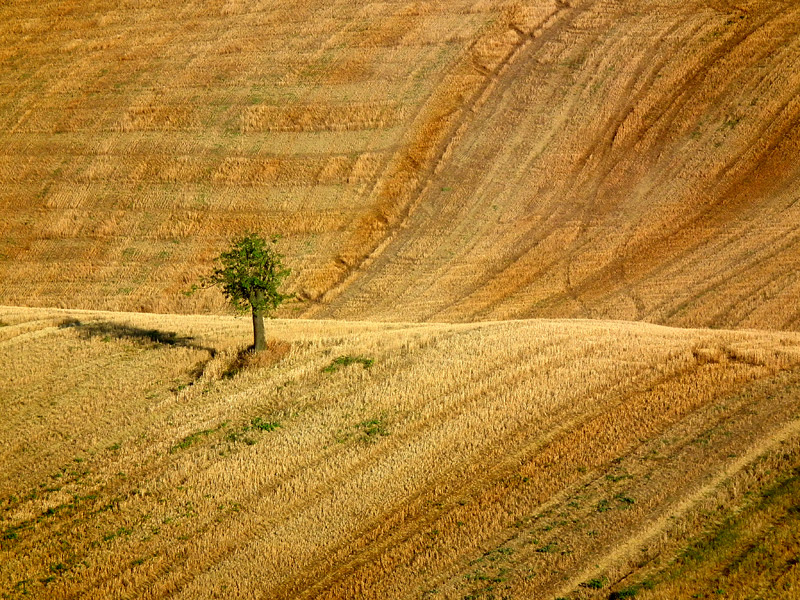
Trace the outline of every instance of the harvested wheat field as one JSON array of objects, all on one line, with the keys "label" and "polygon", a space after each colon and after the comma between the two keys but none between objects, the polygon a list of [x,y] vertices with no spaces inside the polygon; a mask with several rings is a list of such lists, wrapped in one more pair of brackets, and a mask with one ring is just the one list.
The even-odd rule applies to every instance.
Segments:
[{"label": "harvested wheat field", "polygon": [[[800,5],[792,0],[670,0],[202,1],[3,0],[0,17],[0,598],[563,600],[567,599],[800,598]],[[218,290],[183,295],[234,237],[247,231],[282,236],[278,247],[292,271],[285,288],[296,295],[268,325],[268,351],[249,354],[250,322],[227,316]]]},{"label": "harvested wheat field", "polygon": [[329,292],[330,301],[311,314],[351,318],[364,314],[383,320],[462,320],[539,317],[621,318],[692,327],[741,327],[797,329],[800,322],[800,6],[797,2],[754,2],[630,1],[563,1],[546,22],[518,25],[515,47],[480,100],[469,106],[408,216],[345,284]]},{"label": "harvested wheat field", "polygon": [[292,285],[309,304],[288,307],[283,315],[393,321],[465,321],[539,317],[615,318],[691,327],[797,329],[800,316],[800,203],[800,4],[791,0],[552,0],[400,2],[204,2],[116,3],[69,0],[37,3],[9,0],[0,7],[0,300],[6,304],[166,312],[219,312],[220,298],[209,293],[189,300],[181,294],[233,235],[250,228],[284,235],[284,250],[296,269]]},{"label": "harvested wheat field", "polygon": [[209,295],[189,302],[180,294],[232,235],[249,228],[281,233],[298,276],[294,284],[304,298],[315,298],[341,279],[345,270],[386,236],[388,221],[404,210],[422,177],[416,167],[431,161],[444,142],[451,119],[447,116],[462,99],[449,94],[455,85],[469,93],[485,76],[458,66],[468,56],[481,56],[490,66],[505,50],[490,45],[495,36],[505,34],[503,5],[470,1],[369,3],[343,1],[186,2],[182,0],[116,3],[79,0],[38,3],[14,0],[0,4],[0,210],[0,294],[6,303],[160,311],[220,309],[219,298]]},{"label": "harvested wheat field", "polygon": [[247,319],[4,308],[0,312],[0,360],[3,364],[0,501],[0,587],[5,597],[88,598],[606,598],[614,591],[636,590],[636,598],[676,598],[732,586],[738,597],[786,598],[800,593],[798,494],[800,490],[800,335],[792,333],[681,330],[645,324],[572,320],[515,321],[457,325],[281,320],[270,323],[270,347],[258,361],[239,356],[249,330]]}]

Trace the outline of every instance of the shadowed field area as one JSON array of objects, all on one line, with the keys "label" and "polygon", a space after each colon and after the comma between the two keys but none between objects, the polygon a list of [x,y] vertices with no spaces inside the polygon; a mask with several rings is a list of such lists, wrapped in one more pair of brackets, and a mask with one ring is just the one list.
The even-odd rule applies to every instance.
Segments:
[{"label": "shadowed field area", "polygon": [[684,572],[704,573],[690,586],[694,593],[728,585],[767,597],[777,581],[786,590],[798,590],[796,510],[800,443],[800,338],[791,333],[679,330],[643,324],[589,321],[522,321],[459,325],[281,321],[270,323],[270,349],[258,360],[241,358],[248,319],[164,316],[6,308],[0,311],[0,359],[5,369],[0,388],[4,417],[0,430],[0,589],[6,597],[33,597],[418,598],[607,598],[614,590],[636,590],[644,598],[688,597]]},{"label": "shadowed field area", "polygon": [[313,314],[354,318],[362,314],[385,320],[460,320],[537,317],[621,318],[692,327],[797,328],[800,302],[798,212],[800,168],[800,6],[793,2],[576,2],[562,3],[547,23],[518,30],[519,46],[493,78],[491,91],[467,114],[407,220],[348,282],[330,294],[331,305]]}]

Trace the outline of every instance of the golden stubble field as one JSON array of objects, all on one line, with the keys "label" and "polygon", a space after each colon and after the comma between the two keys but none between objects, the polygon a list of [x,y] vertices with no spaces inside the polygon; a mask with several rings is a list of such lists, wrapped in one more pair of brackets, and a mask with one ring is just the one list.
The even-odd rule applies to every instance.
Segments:
[{"label": "golden stubble field", "polygon": [[[220,309],[215,295],[186,300],[180,293],[232,236],[248,229],[280,233],[297,274],[294,284],[305,298],[317,298],[380,241],[415,194],[426,166],[442,149],[455,110],[467,97],[478,93],[486,77],[469,66],[474,59],[490,66],[504,57],[505,3],[457,0],[445,2],[242,2],[109,2],[76,0],[41,3],[13,1],[0,5],[0,245],[0,293],[5,303],[155,311]],[[547,16],[547,7],[526,12]]]},{"label": "golden stubble field", "polygon": [[269,322],[270,349],[259,361],[238,358],[250,331],[247,319],[3,308],[0,312],[0,395],[4,402],[0,440],[0,592],[8,598],[607,598],[612,591],[636,589],[636,598],[676,598],[726,587],[744,597],[779,598],[800,591],[796,557],[800,455],[800,336],[781,332],[682,330],[624,322],[572,321],[515,321],[457,325],[281,320]]},{"label": "golden stubble field", "polygon": [[[800,595],[800,336],[800,240],[800,5],[790,0],[447,0],[428,2],[137,1],[9,0],[0,4],[0,303],[0,540],[0,598],[294,598],[555,599],[787,598]],[[250,336],[248,319],[149,313],[219,313],[224,299],[216,292],[182,296],[231,237],[248,229],[280,234],[297,297],[270,326],[270,350],[258,360],[241,353]]]},{"label": "golden stubble field", "polygon": [[181,294],[232,236],[248,229],[284,234],[283,248],[296,272],[291,284],[309,304],[288,306],[283,315],[400,321],[465,321],[539,317],[618,318],[692,327],[797,329],[799,296],[798,191],[800,180],[800,5],[790,0],[574,0],[394,2],[208,2],[114,3],[70,0],[36,3],[13,0],[0,6],[0,291],[5,304],[165,312],[216,312],[222,304],[212,293],[188,299]]},{"label": "golden stubble field", "polygon": [[495,77],[486,98],[467,113],[407,219],[344,285],[329,294],[330,302],[311,314],[347,318],[439,321],[539,317],[623,318],[689,327],[736,327],[798,329],[800,297],[800,203],[800,5],[795,2],[578,1],[562,3],[548,22],[519,32],[519,47]]}]

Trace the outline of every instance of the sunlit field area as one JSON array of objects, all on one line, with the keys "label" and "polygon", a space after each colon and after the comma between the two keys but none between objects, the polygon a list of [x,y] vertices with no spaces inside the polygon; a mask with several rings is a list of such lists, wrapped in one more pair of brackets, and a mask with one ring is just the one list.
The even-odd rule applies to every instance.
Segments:
[{"label": "sunlit field area", "polygon": [[[280,2],[131,2],[71,1],[36,3],[13,0],[0,6],[0,206],[7,217],[0,224],[0,286],[5,302],[157,311],[219,307],[212,296],[188,301],[179,293],[230,237],[248,228],[281,233],[297,273],[296,285],[304,297],[316,299],[383,238],[421,185],[425,164],[442,150],[461,106],[485,87],[486,77],[471,66],[473,60],[492,68],[509,52],[506,9],[500,4],[456,0],[442,3]],[[529,11],[533,19],[549,15],[546,7]]]},{"label": "sunlit field area", "polygon": [[[93,599],[668,600],[697,598],[800,599],[800,3],[790,0],[310,0],[301,3],[284,0],[5,0],[0,3],[0,599]],[[229,316],[220,289],[189,290],[210,274],[215,257],[246,232],[273,238],[291,272],[281,288],[290,297],[267,323],[267,351],[252,353],[251,319]]]},{"label": "sunlit field area", "polygon": [[800,454],[800,338],[797,334],[686,330],[620,322],[574,321],[521,321],[458,325],[433,325],[290,321],[270,322],[270,347],[258,360],[239,354],[249,333],[247,319],[161,316],[6,308],[0,311],[0,360],[3,364],[0,497],[0,587],[7,597],[354,598],[607,598],[609,591],[637,586],[644,598],[688,597],[684,570],[703,573],[691,590],[731,586],[768,597],[777,584],[800,593],[796,564]]}]

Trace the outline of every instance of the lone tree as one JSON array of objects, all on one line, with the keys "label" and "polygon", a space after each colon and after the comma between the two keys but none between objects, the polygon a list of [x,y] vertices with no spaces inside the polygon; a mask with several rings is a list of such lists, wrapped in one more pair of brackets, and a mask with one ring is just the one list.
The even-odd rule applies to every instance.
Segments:
[{"label": "lone tree", "polygon": [[270,317],[272,312],[277,309],[284,300],[293,296],[282,294],[278,289],[281,283],[292,272],[282,264],[283,256],[272,247],[279,239],[275,237],[268,241],[254,233],[248,233],[234,240],[230,249],[220,254],[216,259],[219,264],[210,276],[202,279],[200,287],[210,287],[221,286],[222,292],[237,312],[252,312],[254,339],[254,352],[266,349],[264,317]]}]

